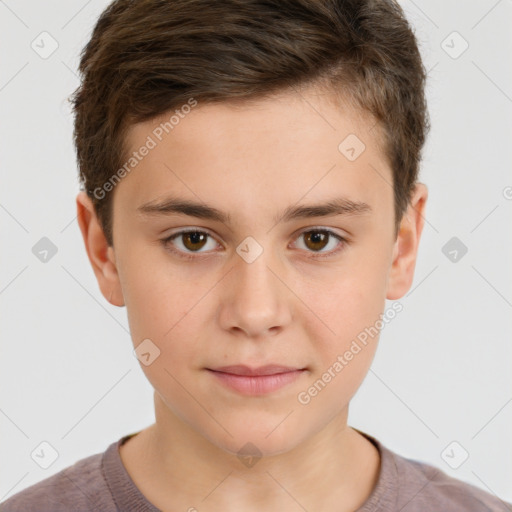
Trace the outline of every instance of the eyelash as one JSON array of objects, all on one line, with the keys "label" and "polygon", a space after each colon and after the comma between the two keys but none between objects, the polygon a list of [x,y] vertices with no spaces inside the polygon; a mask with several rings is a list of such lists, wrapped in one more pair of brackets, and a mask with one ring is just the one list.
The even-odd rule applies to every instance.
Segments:
[{"label": "eyelash", "polygon": [[[174,233],[168,237],[161,240],[162,244],[165,248],[179,257],[190,260],[200,258],[202,253],[198,252],[186,252],[173,248],[170,242],[181,235],[189,233],[197,233],[204,234],[212,238],[214,238],[209,232],[196,229],[187,229]],[[326,253],[323,253],[311,251],[306,251],[312,253],[311,258],[324,258],[334,256],[344,248],[348,244],[348,240],[329,229],[323,228],[315,228],[300,232],[296,239],[305,234],[318,232],[327,233],[330,237],[332,236],[340,241],[340,246],[336,249]]]}]

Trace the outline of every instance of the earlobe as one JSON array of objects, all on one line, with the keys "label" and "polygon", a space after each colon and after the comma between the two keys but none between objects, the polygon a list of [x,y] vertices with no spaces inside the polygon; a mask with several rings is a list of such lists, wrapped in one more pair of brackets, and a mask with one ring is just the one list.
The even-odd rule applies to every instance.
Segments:
[{"label": "earlobe", "polygon": [[407,210],[402,219],[398,235],[393,250],[393,257],[388,282],[386,299],[395,300],[401,298],[410,288],[412,284],[421,234],[423,229],[425,208],[428,195],[427,187],[421,183],[417,183],[412,197]]},{"label": "earlobe", "polygon": [[77,213],[77,218],[84,242],[87,254],[102,293],[105,298],[112,304],[116,306],[124,306],[124,300],[115,258],[114,248],[109,246],[100,223],[97,217],[92,201],[87,195],[85,191],[81,191],[76,197]]}]

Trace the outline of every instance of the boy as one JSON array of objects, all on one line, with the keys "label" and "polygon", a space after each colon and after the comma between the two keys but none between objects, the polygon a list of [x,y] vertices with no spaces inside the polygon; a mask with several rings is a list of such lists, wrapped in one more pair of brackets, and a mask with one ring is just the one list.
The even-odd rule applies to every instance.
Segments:
[{"label": "boy", "polygon": [[347,426],[349,403],[369,370],[379,337],[361,335],[383,325],[385,300],[399,300],[411,286],[424,217],[428,189],[417,181],[421,150],[429,127],[424,94],[425,74],[414,36],[399,6],[391,1],[280,0],[275,2],[250,0],[117,0],[101,16],[79,63],[83,82],[74,95],[76,148],[84,190],[77,197],[78,219],[88,256],[103,294],[112,305],[126,306],[133,343],[143,370],[154,388],[155,424],[113,442],[104,453],[95,454],[13,496],[2,505],[0,510],[203,511],[472,511],[507,510],[507,503],[425,464],[399,457],[372,437]]}]

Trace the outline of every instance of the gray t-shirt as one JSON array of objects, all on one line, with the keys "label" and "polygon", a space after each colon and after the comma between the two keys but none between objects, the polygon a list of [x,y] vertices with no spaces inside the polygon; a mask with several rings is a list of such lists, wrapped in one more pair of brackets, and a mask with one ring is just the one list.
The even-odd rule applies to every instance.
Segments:
[{"label": "gray t-shirt", "polygon": [[[0,512],[72,512],[92,511],[105,512],[159,512],[158,508],[151,504],[135,485],[122,463],[118,447],[137,432],[125,436],[109,445],[105,452],[92,455],[83,459],[53,475],[19,492],[0,504]],[[381,458],[381,466],[377,484],[364,504],[356,512],[457,512],[512,511],[512,505],[480,489],[449,476],[433,466],[399,456],[386,448],[374,438],[361,432],[378,448]]]}]

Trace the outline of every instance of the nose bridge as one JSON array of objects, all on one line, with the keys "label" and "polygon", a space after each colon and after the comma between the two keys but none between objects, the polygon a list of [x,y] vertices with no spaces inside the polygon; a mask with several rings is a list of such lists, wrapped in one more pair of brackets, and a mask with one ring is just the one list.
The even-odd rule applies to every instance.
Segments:
[{"label": "nose bridge", "polygon": [[[248,253],[242,255],[237,263],[235,270],[238,293],[248,293],[252,295],[260,294],[269,294],[274,295],[272,288],[276,287],[275,277],[270,269],[275,271],[270,250],[263,250],[260,254],[255,256],[253,260],[244,258],[247,256],[250,258],[251,254],[255,249],[250,247]],[[237,252],[241,252],[248,249],[246,244],[245,249],[242,245]]]},{"label": "nose bridge", "polygon": [[269,300],[275,300],[275,294],[279,292],[277,289],[278,282],[270,269],[275,270],[273,267],[275,266],[270,249],[265,249],[252,239],[241,243],[237,249],[239,259],[234,270],[235,278],[234,276],[235,283],[234,288],[237,294],[241,294],[240,298],[244,298],[246,304],[264,297],[268,303]]},{"label": "nose bridge", "polygon": [[270,250],[264,248],[253,239],[249,237],[237,247],[237,253],[233,269],[230,276],[227,293],[224,297],[223,311],[224,327],[231,328],[237,327],[251,335],[264,334],[268,329],[281,327],[289,321],[290,315],[285,292],[284,285],[276,275],[281,271],[277,263],[277,258],[273,258]]}]

